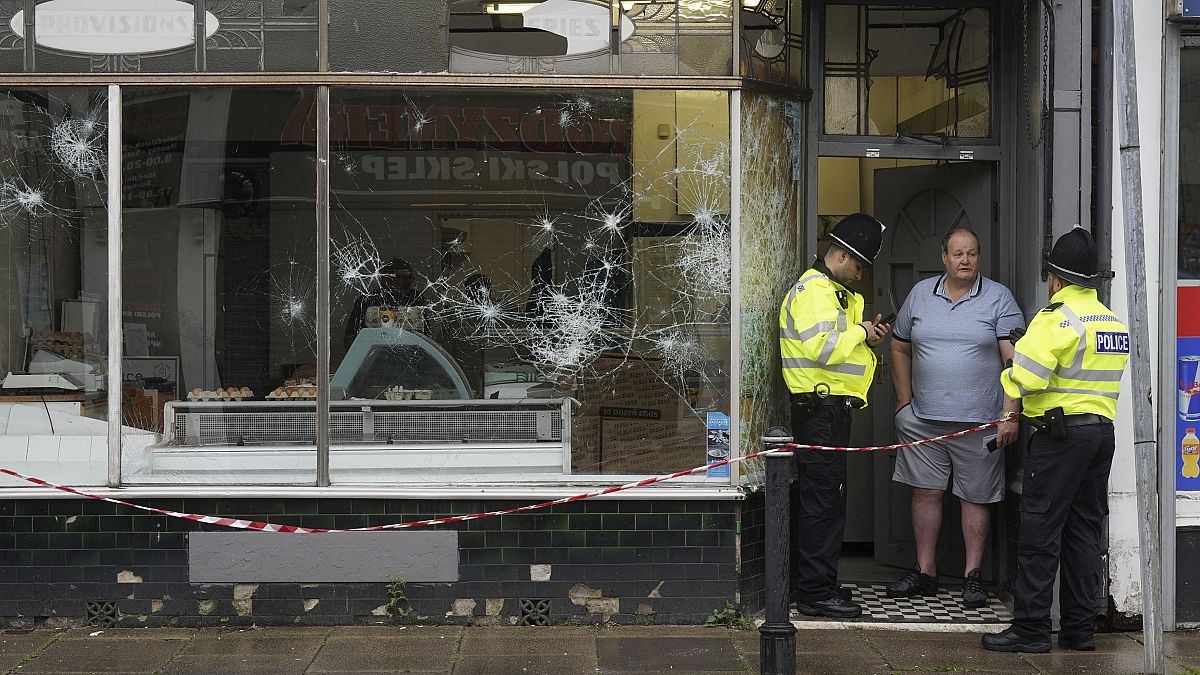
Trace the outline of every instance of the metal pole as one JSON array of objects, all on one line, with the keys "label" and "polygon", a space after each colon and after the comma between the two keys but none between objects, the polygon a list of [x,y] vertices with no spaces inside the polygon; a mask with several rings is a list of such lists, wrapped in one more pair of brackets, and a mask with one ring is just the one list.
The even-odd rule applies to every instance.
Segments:
[{"label": "metal pole", "polygon": [[123,179],[122,92],[119,85],[108,85],[107,144],[107,281],[108,298],[107,315],[107,367],[106,371],[108,439],[107,487],[119,488],[121,481],[122,381],[122,239]]},{"label": "metal pole", "polygon": [[[796,627],[790,622],[788,580],[790,539],[789,486],[792,452],[781,452],[765,456],[765,574],[766,580],[765,621],[760,627],[760,675],[794,675],[796,671],[795,646]],[[780,427],[772,427],[762,439],[765,447],[770,449],[793,441],[788,431]]]},{"label": "metal pole", "polygon": [[329,133],[330,87],[323,85],[317,89],[317,102],[315,107],[317,136],[316,159],[316,193],[315,197],[317,248],[316,254],[317,284],[316,312],[317,392],[315,415],[316,486],[323,487],[330,486],[329,427],[329,356],[330,328],[329,305],[329,268],[330,253],[329,230]]},{"label": "metal pole", "polygon": [[1114,0],[1114,22],[1116,78],[1119,116],[1119,138],[1125,229],[1125,274],[1131,338],[1131,386],[1134,417],[1134,444],[1138,509],[1140,514],[1139,531],[1144,637],[1144,667],[1146,673],[1162,674],[1165,668],[1162,639],[1161,555],[1159,547],[1159,508],[1157,486],[1157,445],[1154,425],[1151,371],[1152,358],[1149,350],[1143,213],[1134,22],[1131,0]]}]

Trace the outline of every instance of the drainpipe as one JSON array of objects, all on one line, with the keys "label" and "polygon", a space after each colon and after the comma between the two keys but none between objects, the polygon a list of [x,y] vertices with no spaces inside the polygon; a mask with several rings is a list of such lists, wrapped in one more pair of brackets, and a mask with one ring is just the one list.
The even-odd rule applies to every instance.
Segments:
[{"label": "drainpipe", "polygon": [[[1055,46],[1055,23],[1053,0],[1041,0],[1045,15],[1044,34],[1043,38],[1048,46],[1042,48],[1047,56],[1046,91],[1042,92],[1043,179],[1043,261],[1052,249],[1054,240],[1053,222],[1054,214],[1054,136]],[[1047,276],[1043,267],[1042,280],[1046,282]]]},{"label": "drainpipe", "polygon": [[[1095,142],[1096,146],[1095,212],[1092,231],[1100,256],[1099,265],[1102,270],[1111,270],[1112,252],[1111,235],[1112,231],[1113,203],[1112,195],[1114,110],[1113,69],[1113,9],[1110,2],[1103,0],[1096,3],[1098,16],[1097,63],[1095,84],[1097,93]],[[1109,305],[1111,292],[1109,284],[1101,284],[1099,291],[1101,301]]]}]

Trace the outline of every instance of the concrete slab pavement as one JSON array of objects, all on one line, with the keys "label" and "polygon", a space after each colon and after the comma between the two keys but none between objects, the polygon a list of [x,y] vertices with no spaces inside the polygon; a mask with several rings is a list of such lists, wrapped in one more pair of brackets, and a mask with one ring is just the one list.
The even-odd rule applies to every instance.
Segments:
[{"label": "concrete slab pavement", "polygon": [[[523,628],[428,626],[317,627],[178,629],[41,630],[0,632],[0,673],[61,675],[89,673],[224,674],[284,675],[354,673],[437,673],[453,675],[565,675],[687,673],[691,675],[747,675],[758,672],[758,632],[689,626],[626,626]],[[801,629],[797,636],[797,673],[875,673],[954,672],[1024,674],[1059,673],[1139,673],[1142,669],[1142,645],[1136,633],[1098,635],[1096,652],[1055,651],[1044,655],[998,654],[981,649],[977,633],[838,629]],[[1182,632],[1165,636],[1170,672],[1200,675],[1200,633]]]}]

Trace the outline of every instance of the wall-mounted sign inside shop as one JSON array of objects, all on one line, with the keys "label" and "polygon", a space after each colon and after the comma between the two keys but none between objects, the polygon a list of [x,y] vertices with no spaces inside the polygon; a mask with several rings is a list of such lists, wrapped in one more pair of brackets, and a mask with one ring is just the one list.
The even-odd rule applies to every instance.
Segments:
[{"label": "wall-mounted sign inside shop", "polygon": [[[111,55],[152,53],[182,48],[193,44],[195,39],[194,5],[176,0],[50,0],[36,6],[34,14],[35,40],[37,45],[70,53]],[[25,37],[25,14],[21,10],[11,18],[10,27],[18,36]],[[205,11],[205,36],[212,36],[220,26],[217,16]]]}]

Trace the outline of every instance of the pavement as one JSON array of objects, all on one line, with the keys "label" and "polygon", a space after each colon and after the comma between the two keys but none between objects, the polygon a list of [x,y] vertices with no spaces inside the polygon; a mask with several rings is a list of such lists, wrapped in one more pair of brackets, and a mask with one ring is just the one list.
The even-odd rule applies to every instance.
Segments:
[{"label": "pavement", "polygon": [[[621,626],[518,628],[438,626],[291,627],[176,629],[87,629],[14,631],[0,632],[0,674],[118,673],[279,674],[383,673],[387,672],[507,675],[561,675],[607,673],[718,675],[758,673],[758,632],[693,626]],[[1144,649],[1138,633],[1098,634],[1096,652],[1087,653],[1056,650],[1050,654],[1028,655],[987,652],[979,646],[979,633],[880,630],[853,628],[800,629],[797,634],[797,673],[1141,673]],[[1179,632],[1165,636],[1165,652],[1169,658],[1167,672],[1200,675],[1200,633]]]}]

